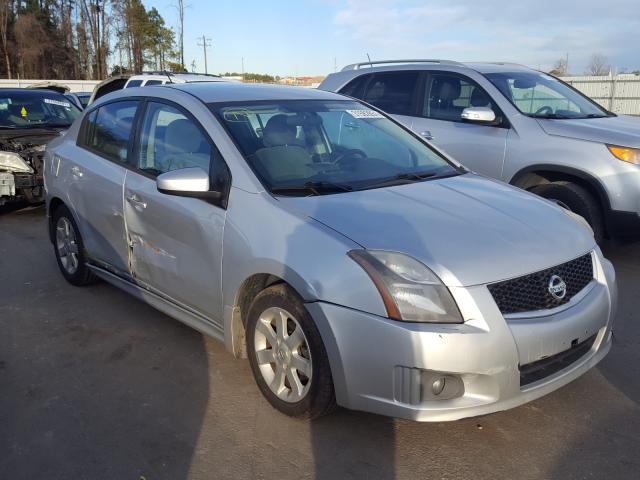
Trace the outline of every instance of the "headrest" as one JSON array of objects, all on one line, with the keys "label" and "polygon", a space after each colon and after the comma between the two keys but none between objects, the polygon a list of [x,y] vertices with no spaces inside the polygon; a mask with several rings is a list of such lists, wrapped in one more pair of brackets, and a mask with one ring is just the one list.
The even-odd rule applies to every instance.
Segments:
[{"label": "headrest", "polygon": [[290,125],[286,114],[279,114],[270,118],[264,128],[263,133],[263,142],[266,147],[282,146],[295,144],[297,129],[295,125]]}]

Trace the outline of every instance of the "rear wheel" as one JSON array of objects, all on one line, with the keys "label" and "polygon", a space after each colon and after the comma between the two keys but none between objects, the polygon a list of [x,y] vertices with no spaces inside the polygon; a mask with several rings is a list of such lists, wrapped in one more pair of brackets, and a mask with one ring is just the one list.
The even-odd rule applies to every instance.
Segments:
[{"label": "rear wheel", "polygon": [[559,181],[532,187],[530,191],[559,205],[583,217],[589,224],[593,230],[596,241],[601,243],[605,235],[605,230],[602,209],[597,199],[587,190],[581,186],[568,181]]},{"label": "rear wheel", "polygon": [[63,276],[70,283],[76,286],[81,286],[93,283],[96,279],[86,264],[86,256],[81,236],[72,215],[66,206],[62,205],[56,209],[53,215],[54,237],[54,249],[58,265]]},{"label": "rear wheel", "polygon": [[336,405],[332,379],[327,354],[316,326],[299,296],[291,288],[284,284],[279,284],[267,288],[257,295],[249,309],[246,330],[247,353],[254,376],[260,390],[273,407],[286,415],[309,418],[316,418],[331,412]]}]

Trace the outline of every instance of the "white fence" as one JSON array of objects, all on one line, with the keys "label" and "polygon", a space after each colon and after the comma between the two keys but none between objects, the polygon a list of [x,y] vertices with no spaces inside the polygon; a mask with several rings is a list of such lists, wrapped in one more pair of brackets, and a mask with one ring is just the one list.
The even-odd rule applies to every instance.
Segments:
[{"label": "white fence", "polygon": [[640,75],[632,74],[617,74],[619,75],[597,76],[582,76],[562,77],[562,80],[570,84],[577,89],[594,100],[608,110],[616,113],[623,114],[640,115]]},{"label": "white fence", "polygon": [[50,81],[59,84],[68,86],[71,92],[92,92],[96,84],[101,82],[97,80],[49,80],[17,79],[0,79],[0,88],[23,88],[35,84]]}]

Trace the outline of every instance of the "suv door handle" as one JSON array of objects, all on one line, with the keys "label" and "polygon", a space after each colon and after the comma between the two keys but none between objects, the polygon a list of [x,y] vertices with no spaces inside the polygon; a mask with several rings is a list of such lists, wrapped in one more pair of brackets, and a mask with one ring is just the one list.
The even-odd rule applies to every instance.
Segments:
[{"label": "suv door handle", "polygon": [[132,194],[134,195],[128,196],[126,198],[127,200],[134,208],[145,209],[147,208],[147,203],[141,200],[140,199],[136,194]]},{"label": "suv door handle", "polygon": [[418,134],[427,140],[433,140],[433,137],[430,131],[423,131]]}]

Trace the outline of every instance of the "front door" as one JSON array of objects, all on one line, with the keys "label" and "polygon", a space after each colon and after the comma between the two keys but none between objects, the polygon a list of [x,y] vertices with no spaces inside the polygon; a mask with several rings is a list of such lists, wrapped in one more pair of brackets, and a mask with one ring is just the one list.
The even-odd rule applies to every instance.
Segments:
[{"label": "front door", "polygon": [[501,178],[503,167],[508,129],[501,126],[491,126],[462,121],[461,116],[463,109],[469,107],[491,107],[497,116],[501,115],[498,108],[485,91],[477,83],[465,76],[444,72],[430,73],[425,78],[426,83],[424,97],[419,115],[413,119],[412,129],[420,135],[473,171],[495,178]]},{"label": "front door", "polygon": [[132,161],[134,168],[126,173],[124,192],[124,209],[131,250],[131,274],[138,283],[217,322],[222,320],[222,292],[221,288],[223,232],[226,214],[226,209],[201,199],[162,194],[157,190],[155,177],[167,171],[197,166],[210,173],[212,178],[218,178],[227,171],[218,151],[198,124],[178,106],[151,101],[146,104]]}]

